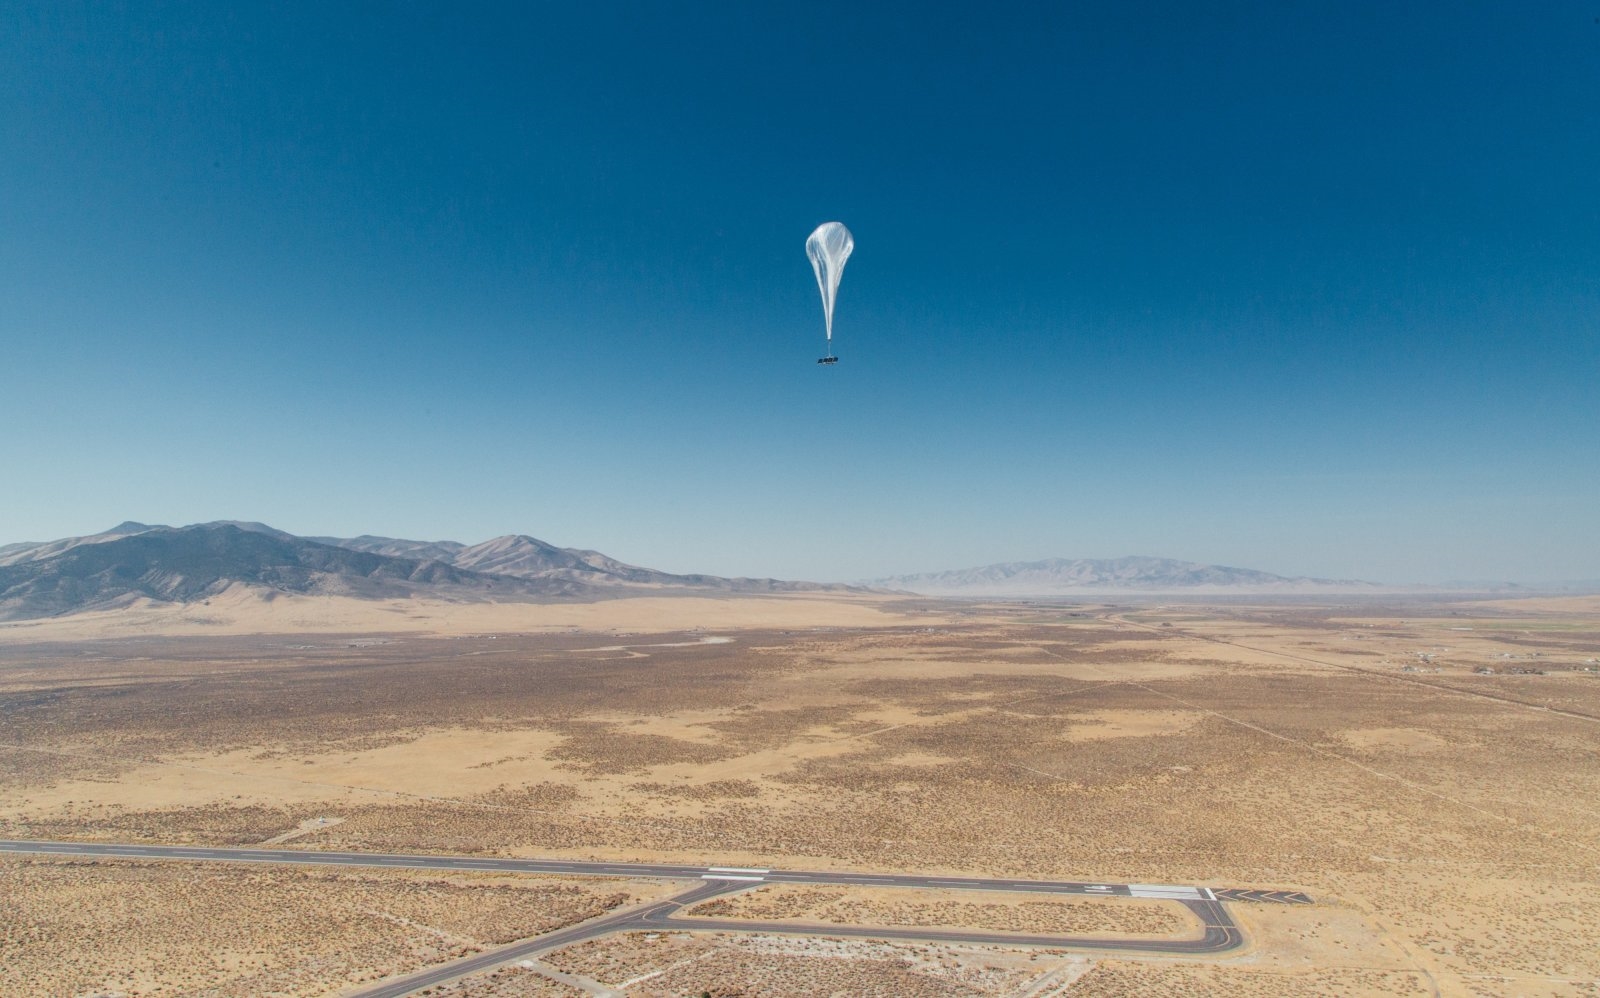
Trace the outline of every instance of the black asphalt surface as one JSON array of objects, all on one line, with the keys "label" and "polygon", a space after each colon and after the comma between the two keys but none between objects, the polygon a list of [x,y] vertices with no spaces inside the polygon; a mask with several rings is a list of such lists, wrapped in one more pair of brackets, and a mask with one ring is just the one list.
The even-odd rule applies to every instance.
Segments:
[{"label": "black asphalt surface", "polygon": [[680,907],[692,905],[719,894],[746,888],[748,883],[724,881],[703,881],[686,892],[640,909],[633,909],[601,917],[510,945],[447,963],[406,977],[394,979],[352,994],[347,998],[400,998],[420,990],[475,973],[487,971],[511,961],[532,957],[612,933],[643,929],[648,930],[670,920],[669,915]]},{"label": "black asphalt surface", "polygon": [[1090,896],[1152,897],[1176,900],[1214,900],[1210,889],[1184,886],[1041,881],[1006,878],[969,878],[895,874],[776,870],[664,864],[605,863],[561,860],[500,859],[487,857],[273,849],[226,848],[17,840],[0,840],[0,852],[142,859],[318,865],[369,866],[439,870],[697,880],[711,876],[750,881],[1038,893]]},{"label": "black asphalt surface", "polygon": [[653,912],[641,913],[636,925],[625,925],[624,930],[682,931],[688,929],[701,931],[753,932],[841,937],[994,944],[1161,953],[1204,954],[1224,952],[1243,944],[1242,934],[1219,901],[1185,901],[1180,902],[1196,914],[1206,930],[1199,940],[1178,941],[1161,938],[1105,938],[1037,935],[960,930],[904,929],[838,925],[801,927],[785,922],[766,922],[744,919],[672,918],[672,909],[660,914]]},{"label": "black asphalt surface", "polygon": [[[356,993],[352,998],[395,998],[463,976],[609,934],[627,931],[714,931],[1010,945],[1173,954],[1215,954],[1241,946],[1245,939],[1219,897],[1251,901],[1258,892],[1239,889],[1217,892],[1205,888],[1174,885],[1112,884],[839,872],[791,871],[730,867],[484,858],[460,856],[8,840],[0,840],[0,853],[57,855],[87,858],[381,867],[411,869],[689,880],[697,883],[683,894],[639,908],[622,911],[384,983]],[[1205,929],[1199,939],[1075,937],[970,931],[831,925],[808,926],[785,922],[675,917],[680,909],[720,894],[750,888],[763,883],[792,883],[990,891],[1067,895],[1156,898],[1177,901],[1194,913]],[[1286,903],[1310,902],[1303,894],[1273,899]]]}]

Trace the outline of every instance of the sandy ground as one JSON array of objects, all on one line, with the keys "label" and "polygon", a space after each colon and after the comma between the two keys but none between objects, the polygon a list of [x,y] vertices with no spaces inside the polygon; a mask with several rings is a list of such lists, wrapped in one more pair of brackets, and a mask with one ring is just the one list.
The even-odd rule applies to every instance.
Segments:
[{"label": "sandy ground", "polygon": [[895,620],[895,599],[818,594],[786,594],[781,596],[659,597],[645,596],[595,602],[562,604],[447,602],[432,600],[363,600],[345,597],[278,594],[267,600],[246,587],[238,586],[201,604],[164,604],[146,600],[130,608],[61,617],[0,623],[0,643],[92,641],[150,635],[189,636],[280,634],[371,634],[412,633],[460,635],[565,631],[630,632],[754,627],[773,628],[882,626]]},{"label": "sandy ground", "polygon": [[[1600,972],[1600,668],[1600,611],[1581,601],[1376,605],[1011,606],[786,597],[724,600],[625,600],[568,606],[344,607],[305,631],[268,603],[214,623],[143,613],[0,628],[0,836],[246,845],[284,837],[288,847],[431,851],[1299,889],[1318,899],[1314,906],[1231,905],[1252,939],[1248,952],[1216,961],[1161,961],[1008,953],[726,939],[622,940],[592,944],[570,958],[614,984],[648,973],[629,993],[693,993],[753,980],[758,994],[831,992],[853,981],[901,994],[1069,994],[1595,994]],[[31,874],[32,916],[0,907],[0,965],[48,968],[60,953],[99,946],[93,924],[45,917],[52,897],[62,904],[179,905],[190,888],[150,891],[102,863]],[[968,899],[875,902],[852,896],[794,918],[825,919],[876,906],[888,917],[983,923],[1014,917]],[[295,967],[290,934],[252,939],[253,973]],[[532,975],[501,974],[484,994],[553,994]],[[177,984],[153,972],[117,985],[130,995],[169,993]],[[152,954],[181,951],[153,917],[140,923]],[[291,908],[311,895],[282,893]]]},{"label": "sandy ground", "polygon": [[0,856],[0,894],[7,900],[0,921],[0,982],[7,997],[68,995],[207,995],[219,998],[311,998],[469,954],[525,936],[567,925],[671,891],[662,883],[461,874],[442,875],[377,869],[329,871],[210,864],[122,863],[113,865]]},{"label": "sandy ground", "polygon": [[778,884],[701,903],[683,913],[689,917],[738,918],[806,923],[980,929],[988,931],[1110,937],[1159,935],[1177,939],[1200,938],[1203,927],[1184,907],[1172,902],[1116,898],[1050,897],[1004,892],[899,889]]}]

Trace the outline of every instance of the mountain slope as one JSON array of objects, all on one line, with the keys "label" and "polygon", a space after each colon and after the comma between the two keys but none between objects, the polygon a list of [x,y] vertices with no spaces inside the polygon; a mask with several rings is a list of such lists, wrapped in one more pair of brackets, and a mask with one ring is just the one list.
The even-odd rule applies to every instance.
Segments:
[{"label": "mountain slope", "polygon": [[461,568],[484,573],[532,580],[565,581],[583,585],[635,588],[683,588],[735,593],[765,593],[827,591],[860,591],[859,587],[836,584],[794,582],[765,578],[729,578],[699,574],[674,574],[627,564],[596,551],[559,547],[527,535],[504,535],[469,547],[452,542],[420,542],[366,536],[352,539],[318,538],[326,542],[354,549],[393,552],[421,551]]},{"label": "mountain slope", "polygon": [[450,563],[467,546],[453,541],[416,541],[369,535],[362,535],[354,538],[314,537],[305,538],[316,542],[349,549],[388,556],[436,560]]},{"label": "mountain slope", "polygon": [[1286,577],[1260,571],[1159,558],[1134,556],[1114,559],[1048,559],[1032,562],[1003,563],[968,569],[892,577],[874,581],[873,585],[931,595],[1041,595],[1089,590],[1164,592],[1193,591],[1279,592],[1371,589],[1371,583]]},{"label": "mountain slope", "polygon": [[206,599],[238,585],[267,597],[280,592],[391,599],[421,597],[455,600],[537,601],[586,600],[659,592],[748,594],[819,591],[861,591],[850,586],[665,573],[629,565],[594,551],[560,548],[526,535],[510,535],[470,546],[448,541],[425,542],[365,535],[354,538],[302,538],[256,522],[220,521],[177,528],[126,523],[104,533],[50,542],[10,545],[0,551],[0,620],[14,620],[125,606],[141,599],[178,603]]},{"label": "mountain slope", "polygon": [[400,558],[318,543],[275,531],[270,533],[222,522],[181,528],[153,527],[127,536],[68,546],[56,553],[0,567],[0,621],[125,605],[142,597],[164,601],[190,601],[215,595],[233,585],[242,584],[268,592],[331,593],[371,598],[400,598],[418,595],[487,597],[491,594],[549,598],[592,596],[590,588],[574,581],[516,579],[487,575],[433,560]]},{"label": "mountain slope", "polygon": [[131,521],[127,521],[102,533],[66,538],[48,542],[25,542],[0,546],[0,567],[53,557],[79,545],[101,543],[144,532],[155,528],[151,526]]},{"label": "mountain slope", "polygon": [[461,549],[452,560],[453,564],[480,571],[529,577],[536,577],[567,571],[606,575],[585,561],[581,552],[557,547],[546,542],[524,535],[506,535]]}]

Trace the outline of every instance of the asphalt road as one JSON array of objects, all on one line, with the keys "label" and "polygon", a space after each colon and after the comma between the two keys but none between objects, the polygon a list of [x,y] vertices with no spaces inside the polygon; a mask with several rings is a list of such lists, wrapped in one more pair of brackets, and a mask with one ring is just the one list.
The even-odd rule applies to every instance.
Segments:
[{"label": "asphalt road", "polygon": [[833,925],[800,927],[788,922],[765,922],[743,919],[673,918],[671,908],[659,913],[653,910],[640,913],[624,930],[653,929],[659,931],[707,931],[752,932],[966,943],[976,943],[1181,954],[1203,954],[1224,952],[1242,944],[1244,938],[1220,901],[1179,901],[1198,916],[1205,929],[1201,939],[1181,941],[1162,938],[1103,938],[912,928],[895,929],[866,926]]},{"label": "asphalt road", "polygon": [[1166,954],[1209,954],[1225,952],[1241,945],[1244,938],[1219,901],[1180,901],[1200,918],[1206,929],[1198,940],[1173,941],[1159,938],[1143,939],[1070,937],[833,925],[813,926],[740,919],[677,918],[675,912],[720,894],[750,888],[749,882],[705,881],[682,894],[648,906],[603,917],[386,982],[352,994],[347,998],[398,998],[475,973],[487,971],[515,960],[531,958],[580,942],[619,932],[638,931],[716,931],[968,943],[1143,952]]},{"label": "asphalt road", "polygon": [[660,925],[670,921],[670,914],[681,907],[692,905],[721,893],[744,889],[748,883],[724,881],[703,881],[686,892],[648,906],[607,915],[560,930],[444,964],[405,977],[393,979],[351,994],[346,998],[400,998],[420,990],[475,973],[486,971],[515,960],[533,957],[580,942],[621,931],[659,929]]},{"label": "asphalt road", "polygon": [[[782,870],[732,867],[509,859],[433,855],[0,840],[0,853],[57,855],[92,858],[381,867],[412,869],[688,880],[698,882],[684,893],[646,906],[625,910],[373,986],[350,998],[395,998],[466,975],[612,933],[628,931],[717,931],[1032,946],[1173,954],[1208,954],[1224,952],[1242,945],[1243,936],[1216,893],[1208,888],[1178,885],[1120,884]],[[839,925],[801,925],[787,922],[675,917],[680,909],[720,894],[751,888],[765,882],[987,891],[1083,896],[1156,898],[1177,901],[1194,913],[1205,929],[1199,939],[1107,938]],[[1297,903],[1311,900],[1294,894]]]},{"label": "asphalt road", "polygon": [[1175,885],[1090,883],[843,872],[798,871],[690,865],[607,863],[560,860],[497,859],[484,857],[272,849],[224,848],[15,840],[0,840],[0,852],[140,859],[350,866],[383,866],[416,869],[693,880],[723,879],[738,883],[770,882],[1038,893],[1085,896],[1143,897],[1186,901],[1216,901],[1215,894],[1209,888]]}]

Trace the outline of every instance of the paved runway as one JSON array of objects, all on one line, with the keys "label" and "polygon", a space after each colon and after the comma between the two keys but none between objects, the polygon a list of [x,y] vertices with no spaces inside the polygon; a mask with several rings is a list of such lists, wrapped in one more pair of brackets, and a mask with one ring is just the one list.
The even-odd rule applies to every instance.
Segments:
[{"label": "paved runway", "polygon": [[[0,853],[60,855],[90,858],[380,867],[412,869],[688,880],[695,886],[670,899],[619,912],[373,986],[350,998],[396,998],[443,982],[612,933],[628,931],[722,931],[1031,946],[1176,954],[1215,954],[1241,946],[1244,938],[1216,893],[1208,888],[1178,885],[1038,881],[1003,878],[971,878],[662,864],[638,864],[329,851],[0,840]],[[802,925],[786,922],[676,917],[679,910],[719,894],[746,889],[762,883],[796,883],[1166,899],[1181,903],[1197,917],[1205,930],[1198,939],[1073,937],[973,931],[834,925]],[[1230,889],[1222,897],[1260,893]],[[1296,903],[1310,902],[1304,895],[1293,895]]]},{"label": "paved runway", "polygon": [[1185,901],[1217,900],[1208,888],[1176,885],[1038,881],[1007,878],[972,878],[844,872],[798,871],[733,867],[484,858],[480,857],[273,849],[224,848],[15,840],[0,840],[0,852],[140,859],[393,867],[417,869],[696,880],[705,879],[745,883],[767,882],[954,889],[1075,895],[1155,898]]}]

